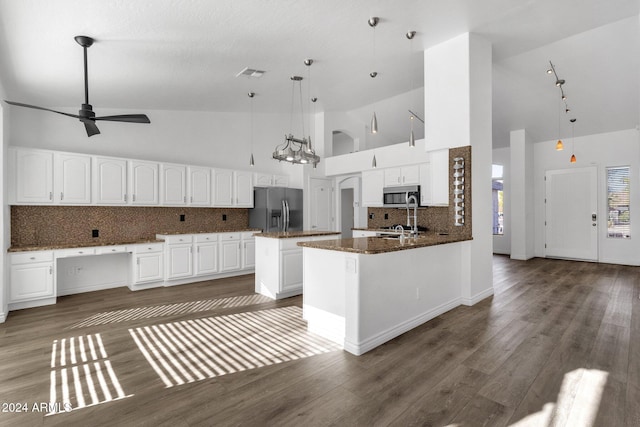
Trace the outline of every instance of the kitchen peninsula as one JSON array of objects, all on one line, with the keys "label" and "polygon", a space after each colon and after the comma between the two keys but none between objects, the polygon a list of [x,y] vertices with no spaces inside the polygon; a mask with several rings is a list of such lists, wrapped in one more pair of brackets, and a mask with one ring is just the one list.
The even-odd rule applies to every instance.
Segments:
[{"label": "kitchen peninsula", "polygon": [[379,237],[365,237],[346,239],[304,242],[298,244],[303,247],[303,278],[304,288],[303,317],[308,323],[308,329],[343,346],[345,350],[356,355],[360,355],[409,330],[463,303],[462,292],[463,272],[456,260],[460,260],[464,251],[468,250],[470,237],[429,232],[416,238],[404,240]]},{"label": "kitchen peninsula", "polygon": [[255,283],[255,292],[273,299],[280,299],[302,294],[302,250],[297,243],[309,241],[314,242],[330,239],[335,239],[341,233],[332,231],[281,231],[279,232],[267,232],[255,234],[256,248]]}]

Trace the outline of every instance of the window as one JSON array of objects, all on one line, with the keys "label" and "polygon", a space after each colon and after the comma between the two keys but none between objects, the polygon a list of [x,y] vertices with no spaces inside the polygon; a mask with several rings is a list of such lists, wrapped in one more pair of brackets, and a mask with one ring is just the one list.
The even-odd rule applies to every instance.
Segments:
[{"label": "window", "polygon": [[630,238],[630,212],[629,208],[630,202],[630,167],[611,167],[607,169],[607,210],[608,214],[607,231],[607,236],[611,238]]},{"label": "window", "polygon": [[502,235],[504,232],[504,213],[503,208],[504,204],[503,183],[503,165],[492,165],[492,189],[493,211],[493,235]]}]

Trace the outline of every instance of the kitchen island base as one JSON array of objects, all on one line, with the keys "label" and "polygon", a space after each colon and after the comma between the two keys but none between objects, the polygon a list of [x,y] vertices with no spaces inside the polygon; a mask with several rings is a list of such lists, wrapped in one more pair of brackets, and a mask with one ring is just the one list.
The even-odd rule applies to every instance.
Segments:
[{"label": "kitchen island base", "polygon": [[[463,298],[463,270],[461,261],[469,241],[375,254],[368,254],[304,247],[304,284],[303,317],[308,323],[308,330],[335,342],[352,354],[360,355],[468,301]],[[483,298],[492,294],[492,289],[482,294]]]}]

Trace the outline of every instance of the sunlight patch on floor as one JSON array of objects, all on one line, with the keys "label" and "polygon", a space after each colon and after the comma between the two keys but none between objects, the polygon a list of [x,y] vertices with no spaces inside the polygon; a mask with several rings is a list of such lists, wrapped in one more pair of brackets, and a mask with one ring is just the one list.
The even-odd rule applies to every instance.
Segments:
[{"label": "sunlight patch on floor", "polygon": [[71,326],[72,329],[77,328],[116,323],[134,320],[145,319],[182,314],[202,312],[216,309],[248,306],[272,301],[272,299],[258,294],[253,295],[239,296],[225,298],[197,301],[142,307],[99,313],[83,320]]},{"label": "sunlight patch on floor", "polygon": [[129,397],[124,393],[106,353],[100,334],[96,334],[55,340],[52,345],[50,384],[50,412],[46,415],[52,415]]},{"label": "sunlight patch on floor", "polygon": [[147,326],[128,330],[140,350],[167,388],[174,386],[242,371],[308,357],[341,349],[338,345],[307,332],[305,323],[302,319],[302,309],[296,306],[281,308]]},{"label": "sunlight patch on floor", "polygon": [[565,374],[563,380],[556,403],[546,403],[542,410],[528,416],[511,425],[512,427],[539,426],[572,426],[591,427],[595,424],[603,392],[607,382],[608,373],[600,370],[579,368]]}]

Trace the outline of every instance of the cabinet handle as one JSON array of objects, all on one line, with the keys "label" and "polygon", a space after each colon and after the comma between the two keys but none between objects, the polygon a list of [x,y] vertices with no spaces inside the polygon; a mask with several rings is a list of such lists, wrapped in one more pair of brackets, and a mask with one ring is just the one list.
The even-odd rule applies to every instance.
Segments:
[{"label": "cabinet handle", "polygon": [[127,194],[124,194],[124,202],[127,202]]},{"label": "cabinet handle", "polygon": [[115,249],[110,250],[113,252],[114,252],[117,250]]},{"label": "cabinet handle", "polygon": [[136,264],[139,265],[140,264],[140,260],[139,256],[136,260]]},{"label": "cabinet handle", "polygon": [[183,199],[184,203],[186,203],[186,196],[184,196]]},{"label": "cabinet handle", "polygon": [[53,200],[53,195],[51,191],[49,194],[49,200]]},{"label": "cabinet handle", "polygon": [[132,196],[132,202],[135,202],[136,200],[136,196],[134,193]]},{"label": "cabinet handle", "polygon": [[190,203],[193,203],[193,196],[190,196]]},{"label": "cabinet handle", "polygon": [[149,246],[148,250],[152,250],[151,246],[150,248]]},{"label": "cabinet handle", "polygon": [[52,275],[52,270],[53,270],[51,265],[49,268],[49,274]]},{"label": "cabinet handle", "polygon": [[60,200],[63,200],[64,196],[62,191],[60,194]]},{"label": "cabinet handle", "polygon": [[79,254],[83,254],[85,252],[81,251],[78,251]]},{"label": "cabinet handle", "polygon": [[30,260],[34,260],[37,258],[35,257],[30,257]]}]

